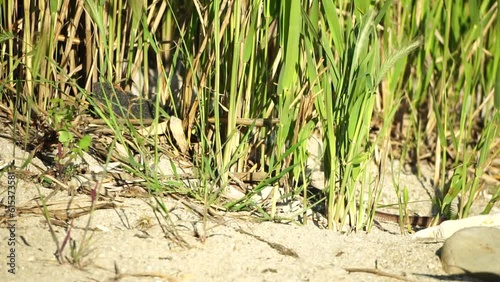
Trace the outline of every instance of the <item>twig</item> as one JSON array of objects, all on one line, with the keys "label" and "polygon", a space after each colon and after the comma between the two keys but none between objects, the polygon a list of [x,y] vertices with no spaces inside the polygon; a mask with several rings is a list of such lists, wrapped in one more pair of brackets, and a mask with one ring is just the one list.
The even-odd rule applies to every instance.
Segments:
[{"label": "twig", "polygon": [[351,272],[361,272],[373,274],[380,276],[388,277],[404,281],[409,281],[413,282],[414,280],[409,279],[403,276],[398,275],[382,271],[377,269],[365,268],[344,268],[346,271]]}]

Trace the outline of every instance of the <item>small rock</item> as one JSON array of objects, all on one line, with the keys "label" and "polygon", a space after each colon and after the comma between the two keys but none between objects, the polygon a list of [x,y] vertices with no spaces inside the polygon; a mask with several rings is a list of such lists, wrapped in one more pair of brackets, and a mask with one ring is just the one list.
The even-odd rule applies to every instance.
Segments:
[{"label": "small rock", "polygon": [[465,274],[485,280],[494,281],[500,281],[500,229],[488,227],[473,227],[457,231],[453,236],[446,240],[441,250],[441,260],[444,270],[449,274]]},{"label": "small rock", "polygon": [[500,228],[500,213],[494,213],[496,214],[491,214],[472,216],[467,218],[456,220],[450,220],[442,222],[439,226],[430,227],[419,231],[412,235],[412,240],[427,240],[425,239],[444,240],[449,238],[456,232],[463,229],[473,227],[493,227]]},{"label": "small rock", "polygon": [[259,203],[261,203],[265,201],[271,194],[271,191],[272,193],[274,187],[270,185],[268,185],[261,189],[258,193],[254,194],[251,198],[254,202]]},{"label": "small rock", "polygon": [[152,170],[156,172],[163,177],[170,178],[186,178],[191,175],[193,175],[192,167],[190,167],[190,164],[181,160],[173,160],[165,155],[161,154],[156,164],[154,160],[148,161],[149,165]]},{"label": "small rock", "polygon": [[233,200],[239,200],[246,196],[245,195],[245,194],[237,189],[236,186],[230,185],[228,185],[224,191],[223,190],[222,195],[228,199]]}]

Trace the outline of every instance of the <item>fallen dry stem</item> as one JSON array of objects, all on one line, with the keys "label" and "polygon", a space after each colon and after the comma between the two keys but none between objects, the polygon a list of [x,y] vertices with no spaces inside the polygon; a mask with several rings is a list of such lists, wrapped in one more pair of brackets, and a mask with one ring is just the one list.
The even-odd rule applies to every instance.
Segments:
[{"label": "fallen dry stem", "polygon": [[414,282],[414,280],[411,280],[403,276],[393,274],[376,269],[364,268],[345,268],[346,271],[351,272],[361,272],[374,274],[380,276],[388,277],[404,281],[407,281]]},{"label": "fallen dry stem", "polygon": [[[54,201],[56,202],[46,203],[45,205],[37,203],[38,204],[25,205],[16,207],[16,211],[17,215],[24,214],[35,214],[39,215],[44,214],[44,205],[50,215],[52,217],[59,220],[65,220],[74,219],[80,217],[89,213],[92,209],[92,205],[90,201],[72,201],[73,204],[70,207],[67,200]],[[94,210],[101,209],[111,209],[116,207],[116,204],[112,202],[103,202],[99,203],[95,203]],[[0,204],[0,207],[5,208],[5,204]],[[0,215],[0,219],[6,216],[4,215]]]}]

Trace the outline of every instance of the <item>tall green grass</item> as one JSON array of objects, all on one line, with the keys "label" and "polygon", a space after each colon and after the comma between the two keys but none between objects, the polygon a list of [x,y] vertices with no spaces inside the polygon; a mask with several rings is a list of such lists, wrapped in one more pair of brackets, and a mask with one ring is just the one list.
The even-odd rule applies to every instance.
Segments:
[{"label": "tall green grass", "polygon": [[[450,213],[454,202],[460,198],[456,217],[465,217],[483,184],[482,177],[499,154],[498,139],[499,102],[498,63],[500,51],[497,1],[426,1],[417,3],[410,1],[375,3],[359,1],[334,3],[330,1],[207,1],[181,2],[106,1],[88,0],[76,2],[64,1],[1,2],[0,96],[4,111],[55,124],[46,114],[60,100],[77,105],[74,117],[89,111],[87,100],[92,104],[91,86],[95,81],[108,82],[128,90],[135,88],[154,99],[157,110],[156,124],[169,117],[162,109],[181,118],[192,149],[189,156],[198,169],[199,187],[186,187],[178,180],[166,186],[152,169],[133,159],[137,153],[157,161],[161,152],[167,150],[155,135],[149,142],[138,135],[136,127],[129,123],[122,124],[113,117],[99,114],[115,132],[115,142],[126,145],[128,155],[120,159],[131,172],[145,179],[151,191],[187,194],[205,203],[206,211],[212,203],[236,210],[246,209],[257,210],[264,219],[276,219],[276,204],[284,198],[295,199],[302,198],[307,210],[310,193],[306,163],[308,155],[306,144],[315,129],[320,126],[324,145],[325,195],[329,228],[339,230],[349,224],[357,230],[369,229],[382,190],[380,178],[374,178],[366,168],[375,160],[379,168],[398,151],[402,160],[420,167],[424,161],[434,166],[433,184],[437,192],[434,202],[442,214]],[[234,173],[258,172],[268,175],[241,199],[226,199],[225,194],[234,181]],[[270,202],[256,203],[251,197],[270,185],[274,186]],[[173,92],[169,86],[176,75],[183,76],[181,93]],[[380,129],[375,139],[370,139],[370,129],[376,125]],[[157,78],[148,77],[150,67],[158,73]],[[403,141],[404,148],[393,145],[392,140]],[[177,64],[183,63],[184,71],[176,74]],[[125,135],[131,135],[135,141],[127,142]],[[282,186],[285,192],[283,197],[278,192]]]}]

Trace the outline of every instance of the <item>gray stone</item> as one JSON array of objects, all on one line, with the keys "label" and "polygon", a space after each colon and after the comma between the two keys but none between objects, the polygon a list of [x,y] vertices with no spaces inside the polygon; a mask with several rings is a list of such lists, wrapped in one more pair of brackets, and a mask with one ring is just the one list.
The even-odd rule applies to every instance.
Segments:
[{"label": "gray stone", "polygon": [[452,236],[446,240],[441,250],[441,260],[443,268],[448,274],[464,274],[485,280],[494,281],[500,281],[500,229],[489,227],[473,227],[459,230]]}]

